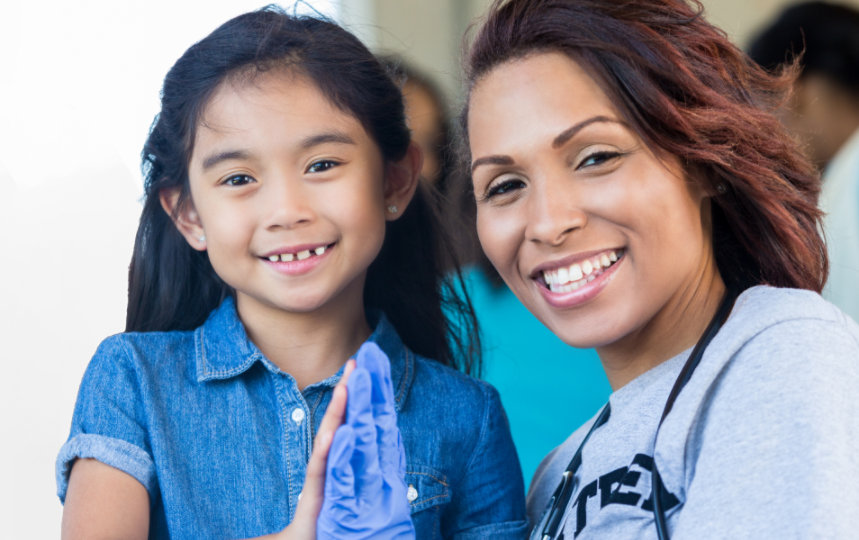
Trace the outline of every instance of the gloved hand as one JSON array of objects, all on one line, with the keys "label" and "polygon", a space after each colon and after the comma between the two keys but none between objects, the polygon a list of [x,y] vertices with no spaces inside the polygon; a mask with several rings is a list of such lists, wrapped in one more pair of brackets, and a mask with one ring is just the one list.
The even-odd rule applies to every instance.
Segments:
[{"label": "gloved hand", "polygon": [[389,362],[385,354],[373,343],[365,343],[357,354],[357,366],[347,382],[348,397],[345,423],[337,429],[328,457],[324,501],[317,522],[317,539],[414,539],[415,532],[411,519],[405,479],[405,452],[397,425]]}]

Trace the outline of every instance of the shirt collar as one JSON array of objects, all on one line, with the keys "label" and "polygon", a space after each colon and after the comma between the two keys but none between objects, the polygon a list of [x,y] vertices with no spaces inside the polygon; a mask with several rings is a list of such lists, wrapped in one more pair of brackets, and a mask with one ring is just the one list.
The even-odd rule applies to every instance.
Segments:
[{"label": "shirt collar", "polygon": [[[195,330],[196,373],[198,382],[227,379],[238,376],[246,371],[256,362],[262,363],[271,371],[281,372],[278,368],[269,362],[249,338],[237,314],[234,300],[228,296],[210,315],[203,325]],[[391,364],[391,372],[397,410],[399,411],[406,397],[414,376],[415,364],[414,354],[402,342],[393,326],[381,312],[369,313],[369,321],[374,330],[368,340],[376,343],[387,355]],[[342,368],[337,374],[311,386],[334,386],[340,379]]]}]

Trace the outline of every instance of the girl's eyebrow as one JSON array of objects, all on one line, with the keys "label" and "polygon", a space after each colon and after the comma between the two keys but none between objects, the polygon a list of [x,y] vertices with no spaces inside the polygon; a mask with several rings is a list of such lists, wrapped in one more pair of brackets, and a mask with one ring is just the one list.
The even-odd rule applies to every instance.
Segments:
[{"label": "girl's eyebrow", "polygon": [[[591,124],[600,122],[611,123],[615,123],[626,126],[625,123],[613,118],[606,116],[598,115],[579,122],[561,132],[552,140],[552,148],[556,149],[562,146],[584,128]],[[492,155],[476,159],[472,164],[471,167],[472,173],[477,166],[489,164],[502,165],[510,165],[514,162],[510,156],[502,155]]]},{"label": "girl's eyebrow", "polygon": [[203,160],[202,167],[204,171],[210,169],[221,162],[231,160],[246,160],[250,158],[250,154],[244,150],[229,150],[210,155]]},{"label": "girl's eyebrow", "polygon": [[352,137],[345,133],[341,132],[329,132],[308,137],[301,141],[300,146],[303,149],[307,149],[321,144],[330,143],[335,143],[355,145],[356,143]]},{"label": "girl's eyebrow", "polygon": [[[329,143],[350,144],[355,146],[356,143],[353,138],[346,134],[341,132],[331,132],[311,136],[302,140],[299,145],[301,149],[308,149],[318,145]],[[251,158],[251,154],[245,150],[227,150],[210,155],[203,160],[202,167],[205,171],[224,161],[233,160],[247,160]]]}]

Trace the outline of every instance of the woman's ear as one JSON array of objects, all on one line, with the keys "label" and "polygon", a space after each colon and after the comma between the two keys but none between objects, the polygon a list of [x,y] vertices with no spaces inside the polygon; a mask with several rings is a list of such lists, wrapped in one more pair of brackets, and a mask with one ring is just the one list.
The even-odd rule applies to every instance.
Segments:
[{"label": "woman's ear", "polygon": [[405,155],[400,161],[387,163],[385,173],[385,187],[384,192],[386,211],[386,219],[392,221],[399,218],[413,197],[420,180],[420,172],[423,161],[423,153],[417,144],[412,140]]},{"label": "woman's ear", "polygon": [[205,251],[207,246],[203,227],[192,201],[188,199],[180,202],[181,187],[162,189],[159,193],[159,199],[162,207],[171,219],[174,225],[194,250]]}]

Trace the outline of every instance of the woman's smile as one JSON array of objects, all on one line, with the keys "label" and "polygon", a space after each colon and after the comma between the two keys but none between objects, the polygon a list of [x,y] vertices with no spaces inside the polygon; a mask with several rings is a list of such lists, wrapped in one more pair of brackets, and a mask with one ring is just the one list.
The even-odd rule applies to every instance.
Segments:
[{"label": "woman's smile", "polygon": [[[580,65],[561,53],[537,53],[505,62],[483,76],[473,87],[468,114],[468,131],[472,157],[472,176],[477,206],[477,228],[483,249],[510,288],[530,311],[566,343],[578,347],[596,347],[601,356],[637,361],[627,352],[641,350],[643,344],[671,336],[663,342],[694,343],[706,323],[687,313],[698,313],[700,300],[720,297],[722,289],[713,257],[710,236],[709,198],[697,180],[688,176],[678,157],[649,148],[618,111],[599,84]],[[671,351],[656,351],[650,361]]]}]

